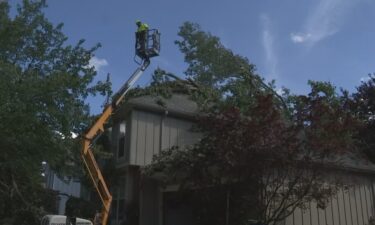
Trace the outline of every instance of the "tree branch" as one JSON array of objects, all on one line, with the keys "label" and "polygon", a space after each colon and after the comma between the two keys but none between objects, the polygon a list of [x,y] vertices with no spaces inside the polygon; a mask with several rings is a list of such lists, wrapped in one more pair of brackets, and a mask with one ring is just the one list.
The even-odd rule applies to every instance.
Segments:
[{"label": "tree branch", "polygon": [[23,203],[27,206],[31,205],[24,199],[24,198],[20,191],[16,182],[13,174],[11,174],[12,180],[13,189],[14,189],[17,194],[20,198]]}]

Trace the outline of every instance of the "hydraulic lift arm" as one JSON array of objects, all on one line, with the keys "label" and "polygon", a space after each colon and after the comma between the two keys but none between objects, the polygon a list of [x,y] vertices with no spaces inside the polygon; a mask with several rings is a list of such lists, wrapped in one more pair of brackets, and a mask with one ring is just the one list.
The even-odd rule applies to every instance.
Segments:
[{"label": "hydraulic lift arm", "polygon": [[81,156],[88,171],[91,179],[96,189],[103,204],[103,207],[101,213],[101,225],[106,225],[108,220],[109,212],[112,200],[112,196],[109,191],[105,181],[98,165],[91,150],[91,148],[95,142],[104,131],[104,126],[110,117],[122,102],[126,94],[146,69],[149,66],[150,62],[147,57],[127,81],[114,96],[112,104],[108,104],[101,115],[97,120],[83,136],[83,147],[81,151]]}]

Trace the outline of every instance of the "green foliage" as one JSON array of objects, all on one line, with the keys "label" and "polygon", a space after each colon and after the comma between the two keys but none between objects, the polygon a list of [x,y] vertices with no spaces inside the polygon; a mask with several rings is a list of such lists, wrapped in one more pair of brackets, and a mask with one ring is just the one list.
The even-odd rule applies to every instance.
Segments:
[{"label": "green foliage", "polygon": [[[246,111],[248,106],[250,107],[255,104],[254,97],[260,93],[271,94],[274,96],[274,101],[281,107],[285,107],[284,100],[274,91],[274,83],[266,84],[263,79],[255,73],[255,66],[250,63],[248,59],[239,55],[235,54],[229,49],[224,47],[221,43],[219,38],[201,30],[200,26],[197,24],[186,22],[180,27],[179,35],[182,40],[177,40],[176,43],[185,57],[185,62],[189,64],[185,72],[186,75],[200,85],[200,89],[204,89],[199,95],[195,95],[195,100],[199,103],[203,102],[218,109],[228,106],[235,106],[242,110]],[[211,97],[208,100],[215,102],[214,104],[208,104],[206,97]]]},{"label": "green foliage", "polygon": [[17,211],[21,211],[36,219],[30,219],[28,224],[35,224],[41,214],[45,213],[44,202],[40,202],[41,196],[33,193],[41,193],[36,191],[41,187],[42,179],[40,175],[41,162],[46,160],[53,169],[61,174],[74,172],[74,162],[78,153],[79,142],[71,137],[72,133],[81,133],[90,121],[88,105],[84,101],[88,95],[103,94],[107,93],[110,87],[108,81],[91,84],[96,74],[95,69],[89,66],[89,61],[99,45],[89,49],[83,48],[84,40],[79,41],[75,46],[66,44],[67,37],[62,32],[62,24],[55,26],[46,19],[42,11],[46,6],[45,1],[25,1],[18,8],[16,16],[10,18],[8,5],[5,1],[0,3],[0,137],[0,147],[1,151],[0,160],[0,202],[7,202],[7,212],[0,211],[0,218],[7,221],[11,224],[25,224],[18,221]]},{"label": "green foliage", "polygon": [[358,138],[361,142],[361,146],[364,153],[373,162],[375,162],[375,101],[375,77],[374,73],[369,75],[369,80],[361,83],[361,85],[357,88],[357,92],[352,95],[353,100],[351,105],[351,109],[359,116],[364,123],[363,129],[361,129]]},{"label": "green foliage", "polygon": [[305,141],[311,146],[308,150],[314,153],[319,153],[319,157],[328,157],[348,153],[358,153],[358,133],[362,125],[361,121],[355,116],[349,106],[351,101],[344,91],[340,96],[337,92],[335,87],[330,82],[323,82],[309,81],[311,88],[310,92],[307,96],[301,95],[289,95],[289,101],[290,111],[294,111],[293,120],[303,126],[305,132],[303,132]]},{"label": "green foliage", "polygon": [[219,38],[203,31],[201,29],[199,25],[187,22],[180,27],[179,35],[182,39],[175,42],[179,47],[181,51],[185,56],[185,60],[189,65],[185,73],[187,76],[191,77],[198,82],[211,87],[217,86],[232,78],[238,78],[245,73],[248,72],[252,73],[255,69],[254,65],[250,64],[246,58],[236,55],[230,50],[225,48],[220,42]]}]

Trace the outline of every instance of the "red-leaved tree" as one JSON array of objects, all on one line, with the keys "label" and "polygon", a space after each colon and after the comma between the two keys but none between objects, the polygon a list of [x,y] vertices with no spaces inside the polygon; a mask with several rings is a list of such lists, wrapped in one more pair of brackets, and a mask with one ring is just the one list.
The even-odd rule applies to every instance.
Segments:
[{"label": "red-leaved tree", "polygon": [[209,225],[214,224],[249,224],[252,220],[262,224],[272,225],[284,220],[297,208],[306,208],[311,201],[315,201],[319,207],[324,208],[330,198],[341,186],[338,180],[330,183],[325,179],[326,167],[340,166],[339,157],[356,151],[356,135],[360,122],[351,112],[347,104],[348,100],[345,94],[338,94],[330,83],[310,81],[311,91],[306,95],[294,95],[286,94],[282,97],[276,94],[272,85],[266,85],[246,58],[236,55],[221,45],[218,38],[204,32],[196,25],[188,23],[181,27],[180,34],[182,40],[177,42],[184,55],[189,67],[186,74],[200,86],[191,96],[202,107],[197,119],[197,126],[202,135],[201,140],[194,145],[183,149],[177,147],[162,152],[146,170],[147,175],[163,174],[163,183],[168,184],[178,184],[180,188],[180,196],[185,196],[183,204],[191,204],[195,224]]}]

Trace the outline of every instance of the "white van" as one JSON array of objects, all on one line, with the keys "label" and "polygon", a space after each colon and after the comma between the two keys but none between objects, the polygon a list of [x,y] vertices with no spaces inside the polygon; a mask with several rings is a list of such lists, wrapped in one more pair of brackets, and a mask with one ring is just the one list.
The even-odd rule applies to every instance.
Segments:
[{"label": "white van", "polygon": [[[41,225],[74,225],[74,223],[67,221],[67,216],[59,215],[47,215],[42,218]],[[89,220],[78,218],[76,218],[76,222],[75,225],[93,225],[93,223]]]}]

